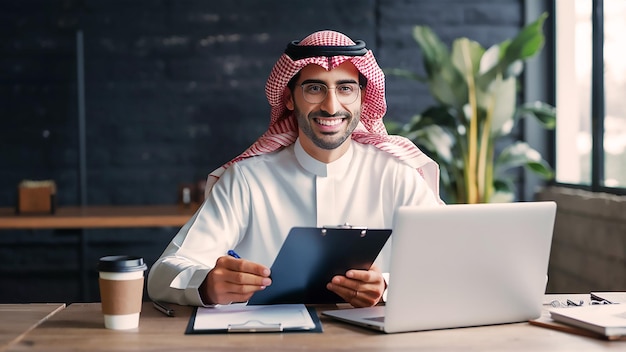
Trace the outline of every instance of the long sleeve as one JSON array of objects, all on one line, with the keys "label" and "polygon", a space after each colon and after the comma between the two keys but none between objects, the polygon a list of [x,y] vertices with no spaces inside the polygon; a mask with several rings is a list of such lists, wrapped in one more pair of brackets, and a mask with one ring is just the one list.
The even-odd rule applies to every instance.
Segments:
[{"label": "long sleeve", "polygon": [[235,167],[224,175],[222,180],[196,213],[180,230],[151,268],[148,277],[148,294],[153,299],[187,305],[204,305],[199,295],[198,289],[219,257],[225,255],[229,249],[234,248],[239,242],[247,223],[249,204],[247,190],[242,178],[236,176],[238,169]]},{"label": "long sleeve", "polygon": [[177,303],[183,305],[188,305],[201,306],[205,305],[201,300],[198,289],[212,267],[207,263],[203,263],[195,262],[190,259],[177,254],[180,248],[178,244],[187,234],[191,221],[181,229],[179,233],[167,247],[161,256],[150,269],[147,287],[149,295],[153,300]]}]

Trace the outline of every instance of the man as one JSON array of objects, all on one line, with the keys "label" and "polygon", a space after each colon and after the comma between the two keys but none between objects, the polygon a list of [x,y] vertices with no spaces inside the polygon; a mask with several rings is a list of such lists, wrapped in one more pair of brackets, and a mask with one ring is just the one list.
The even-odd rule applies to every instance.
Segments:
[{"label": "man", "polygon": [[[322,226],[348,223],[376,228],[391,228],[396,207],[403,205],[436,205],[442,203],[438,194],[438,167],[406,138],[388,135],[381,120],[386,110],[383,73],[363,41],[355,42],[341,33],[321,30],[298,42],[292,42],[273,68],[266,85],[266,94],[272,108],[269,130],[245,152],[210,175],[207,186],[205,202],[188,223],[184,225],[151,269],[148,279],[148,291],[152,299],[192,305],[207,305],[246,301],[257,291],[271,285],[269,269],[290,229],[295,226]],[[372,306],[381,301],[386,285],[381,269],[387,269],[389,243],[370,270],[349,270],[346,274],[334,277],[326,287],[355,307]],[[242,257],[237,259],[226,254],[232,248]]]}]

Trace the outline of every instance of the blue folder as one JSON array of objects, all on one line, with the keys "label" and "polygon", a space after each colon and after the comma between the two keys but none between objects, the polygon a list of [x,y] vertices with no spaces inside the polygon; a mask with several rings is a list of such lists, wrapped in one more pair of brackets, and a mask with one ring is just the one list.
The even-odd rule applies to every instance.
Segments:
[{"label": "blue folder", "polygon": [[276,258],[271,267],[271,274],[272,284],[264,290],[256,292],[250,299],[248,304],[285,304],[292,303],[315,304],[324,304],[344,302],[340,297],[326,288],[327,283],[336,275],[344,275],[349,269],[369,269],[391,235],[392,229],[370,229],[345,225],[334,227],[295,227],[291,229]]}]

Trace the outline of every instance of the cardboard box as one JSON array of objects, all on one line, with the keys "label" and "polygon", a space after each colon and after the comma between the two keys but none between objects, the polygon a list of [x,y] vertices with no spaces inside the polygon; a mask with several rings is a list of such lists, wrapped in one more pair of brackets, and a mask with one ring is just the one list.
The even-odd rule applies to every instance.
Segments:
[{"label": "cardboard box", "polygon": [[56,208],[56,186],[54,182],[49,180],[40,181],[24,180],[18,186],[18,196],[17,213],[21,214],[44,213],[54,214]]}]

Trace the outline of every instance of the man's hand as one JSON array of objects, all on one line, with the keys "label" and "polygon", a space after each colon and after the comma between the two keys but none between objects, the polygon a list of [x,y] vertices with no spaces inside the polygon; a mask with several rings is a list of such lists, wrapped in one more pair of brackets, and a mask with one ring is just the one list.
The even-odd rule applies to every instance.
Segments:
[{"label": "man's hand", "polygon": [[347,271],[345,276],[338,275],[332,278],[331,282],[327,284],[327,288],[337,294],[354,307],[368,307],[376,305],[382,298],[386,285],[381,272],[376,266],[372,266],[369,270],[351,270]]},{"label": "man's hand", "polygon": [[199,289],[200,295],[204,303],[209,304],[229,304],[233,302],[245,302],[257,291],[265,289],[265,287],[271,285],[270,270],[265,266],[249,261],[228,256],[222,256],[216,261],[216,265],[207,275]]}]

